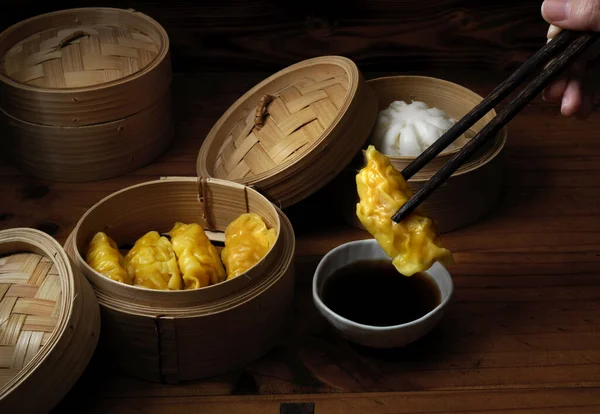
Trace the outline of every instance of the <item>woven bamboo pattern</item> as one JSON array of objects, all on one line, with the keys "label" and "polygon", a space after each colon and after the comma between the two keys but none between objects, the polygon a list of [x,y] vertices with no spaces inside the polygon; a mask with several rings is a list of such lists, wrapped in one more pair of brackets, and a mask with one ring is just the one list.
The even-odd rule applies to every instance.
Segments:
[{"label": "woven bamboo pattern", "polygon": [[61,306],[62,295],[60,279],[56,268],[50,260],[40,255],[33,253],[19,253],[0,258],[0,388],[19,373],[35,356],[46,344],[57,325]]},{"label": "woven bamboo pattern", "polygon": [[159,52],[159,46],[151,37],[132,28],[116,26],[98,25],[94,26],[81,26],[48,30],[34,35],[20,42],[10,49],[5,56],[1,69],[3,74],[18,82],[37,87],[54,88],[73,88],[97,85],[116,80],[135,73],[149,65]]},{"label": "woven bamboo pattern", "polygon": [[299,156],[309,149],[311,144],[318,140],[336,118],[347,97],[349,80],[346,74],[335,75],[325,72],[306,77],[282,89],[274,94],[274,98],[267,104],[262,124],[255,119],[257,110],[251,109],[233,128],[218,155],[215,165],[215,176],[224,179],[235,180],[265,172],[292,158]]}]

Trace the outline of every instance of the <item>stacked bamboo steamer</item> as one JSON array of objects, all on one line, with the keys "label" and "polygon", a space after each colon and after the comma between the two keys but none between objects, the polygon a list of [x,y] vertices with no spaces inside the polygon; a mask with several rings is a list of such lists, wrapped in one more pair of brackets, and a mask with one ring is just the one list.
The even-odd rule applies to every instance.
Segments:
[{"label": "stacked bamboo steamer", "polygon": [[98,180],[130,172],[152,161],[168,147],[173,137],[170,94],[171,72],[168,36],[162,27],[150,17],[136,11],[107,8],[80,8],[44,14],[17,23],[0,34],[0,116],[4,146],[15,165],[23,171],[43,179],[74,182]]},{"label": "stacked bamboo steamer", "polygon": [[53,238],[35,229],[17,228],[0,231],[0,413],[45,413],[50,411],[72,387],[91,359],[99,337],[100,321],[99,307],[92,289],[87,281],[73,264],[61,246]]}]

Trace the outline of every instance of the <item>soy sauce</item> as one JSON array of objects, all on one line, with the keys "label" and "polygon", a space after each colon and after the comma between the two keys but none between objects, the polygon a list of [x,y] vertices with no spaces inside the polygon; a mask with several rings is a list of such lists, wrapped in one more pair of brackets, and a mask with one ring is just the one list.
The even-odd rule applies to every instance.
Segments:
[{"label": "soy sauce", "polygon": [[431,277],[424,273],[418,273],[408,277],[399,273],[389,260],[367,260],[353,263],[338,270],[325,281],[322,292],[321,297],[325,305],[340,316],[361,324],[375,326],[390,326],[406,323],[417,319],[423,316],[440,304],[441,296],[439,289]]}]

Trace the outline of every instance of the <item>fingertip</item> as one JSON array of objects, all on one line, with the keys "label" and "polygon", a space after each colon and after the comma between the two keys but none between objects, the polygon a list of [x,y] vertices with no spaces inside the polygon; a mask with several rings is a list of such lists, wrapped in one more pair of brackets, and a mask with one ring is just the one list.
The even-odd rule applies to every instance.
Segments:
[{"label": "fingertip", "polygon": [[583,100],[583,93],[581,87],[581,82],[577,79],[571,79],[566,88],[562,99],[561,108],[561,112],[563,116],[569,117],[573,117],[581,108]]},{"label": "fingertip", "polygon": [[575,114],[575,110],[574,112],[573,107],[567,100],[566,102],[563,98],[563,102],[561,106],[561,115],[565,116],[566,117],[573,117]]},{"label": "fingertip", "polygon": [[562,100],[561,107],[561,114],[566,117],[574,117],[578,112],[581,106],[580,102],[575,99],[571,96],[565,95]]}]

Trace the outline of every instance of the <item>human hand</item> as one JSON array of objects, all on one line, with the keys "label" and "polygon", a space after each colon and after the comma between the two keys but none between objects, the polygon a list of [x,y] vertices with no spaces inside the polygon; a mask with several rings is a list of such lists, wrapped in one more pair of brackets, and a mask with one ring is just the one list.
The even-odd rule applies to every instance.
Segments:
[{"label": "human hand", "polygon": [[[599,76],[594,72],[593,68],[600,53],[600,50],[597,45],[593,45],[577,61],[558,78],[550,84],[543,93],[543,98],[548,101],[561,102],[561,113],[565,116],[584,119],[591,113],[597,93]],[[541,11],[544,19],[551,24],[546,37],[550,40],[559,33],[561,29],[565,29],[577,31],[600,31],[600,0],[544,0]]]}]

